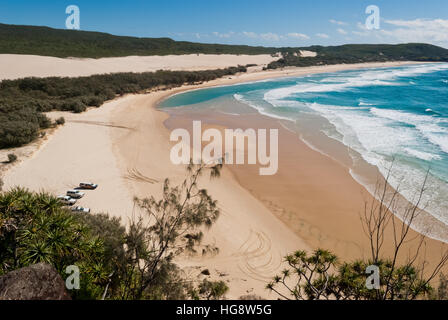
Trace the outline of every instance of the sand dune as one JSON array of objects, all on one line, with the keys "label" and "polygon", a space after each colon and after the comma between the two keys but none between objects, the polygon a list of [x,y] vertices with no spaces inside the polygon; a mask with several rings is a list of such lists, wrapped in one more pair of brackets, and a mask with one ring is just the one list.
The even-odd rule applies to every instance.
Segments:
[{"label": "sand dune", "polygon": [[225,54],[221,55],[201,54],[157,56],[137,56],[91,59],[69,58],[64,59],[60,58],[30,55],[0,54],[0,80],[21,78],[26,77],[47,77],[52,76],[69,77],[86,76],[97,74],[124,72],[147,72],[161,70],[202,70],[223,68],[232,66],[252,64],[265,65],[278,58],[271,57],[270,55],[233,55]]}]

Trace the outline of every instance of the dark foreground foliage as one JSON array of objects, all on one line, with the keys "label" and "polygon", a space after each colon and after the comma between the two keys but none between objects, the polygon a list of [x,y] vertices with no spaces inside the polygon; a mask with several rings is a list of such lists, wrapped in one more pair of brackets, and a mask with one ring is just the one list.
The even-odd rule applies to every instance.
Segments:
[{"label": "dark foreground foliage", "polygon": [[32,193],[25,189],[17,188],[0,195],[0,275],[16,269],[43,262],[53,265],[63,278],[67,278],[66,267],[70,265],[77,265],[83,274],[88,275],[88,281],[81,281],[82,288],[73,295],[88,298],[94,298],[101,294],[101,288],[107,279],[104,242],[90,232],[88,226],[84,224],[68,210],[62,207],[61,203],[55,197],[45,193]]},{"label": "dark foreground foliage", "polygon": [[5,80],[0,83],[0,148],[16,147],[33,141],[38,135],[40,129],[45,129],[51,126],[51,121],[42,113],[54,110],[69,111],[80,113],[90,106],[98,107],[106,101],[127,93],[136,93],[146,90],[162,87],[172,87],[208,81],[246,71],[245,67],[239,66],[222,69],[190,72],[186,71],[162,71],[142,73],[121,73],[102,75],[96,75],[88,77],[68,78],[51,77],[47,78],[28,78],[16,80]]},{"label": "dark foreground foliage", "polygon": [[202,240],[202,229],[211,226],[220,214],[215,202],[205,190],[197,188],[197,180],[204,171],[209,170],[212,176],[219,174],[220,166],[197,166],[191,167],[187,177],[181,185],[174,187],[165,181],[162,200],[152,198],[135,200],[142,210],[142,216],[130,222],[128,228],[124,227],[119,219],[103,214],[73,213],[61,204],[57,198],[47,193],[33,193],[25,189],[17,188],[0,194],[0,275],[16,269],[43,262],[53,265],[63,278],[67,278],[66,267],[74,265],[80,269],[80,290],[69,290],[73,299],[120,299],[129,300],[152,299],[218,299],[224,296],[228,289],[227,285],[223,282],[187,278],[173,259],[181,253],[186,251],[193,253]]}]

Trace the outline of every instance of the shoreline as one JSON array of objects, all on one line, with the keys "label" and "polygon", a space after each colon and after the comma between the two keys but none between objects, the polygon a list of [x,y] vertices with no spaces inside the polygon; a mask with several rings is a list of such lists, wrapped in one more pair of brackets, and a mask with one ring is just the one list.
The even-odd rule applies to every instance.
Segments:
[{"label": "shoreline", "polygon": [[[280,121],[258,114],[244,114],[237,117],[205,111],[199,112],[191,116],[187,110],[184,114],[172,113],[164,125],[171,130],[178,128],[187,128],[191,135],[191,121],[201,120],[203,129],[214,128],[221,131],[228,128],[245,130],[249,128],[260,129],[277,129],[279,133],[279,171],[273,176],[259,176],[258,171],[259,167],[247,164],[225,166],[242,187],[247,190],[312,248],[320,247],[334,251],[343,259],[351,260],[366,256],[368,244],[359,219],[365,204],[376,200],[364,184],[354,178],[350,164],[344,164],[331,156],[311,147],[301,139],[296,134],[283,127]],[[378,169],[369,164],[370,173],[373,183],[384,180]],[[428,246],[433,248],[438,247],[439,241],[427,237]],[[341,146],[336,147],[349,160],[348,151]],[[400,195],[400,203],[405,204],[409,202]],[[430,215],[431,221],[438,221]],[[429,255],[436,256],[436,250]],[[413,231],[414,236],[419,232]],[[388,189],[393,190],[389,185]]]},{"label": "shoreline", "polygon": [[[91,109],[82,114],[54,113],[66,116],[66,124],[54,133],[36,155],[25,160],[10,170],[5,177],[5,189],[14,185],[21,185],[36,191],[45,189],[56,194],[78,182],[87,179],[100,184],[100,188],[83,199],[81,203],[91,207],[93,212],[105,212],[122,218],[123,224],[136,213],[133,204],[133,196],[143,197],[149,195],[160,196],[162,179],[168,177],[175,182],[184,177],[184,169],[169,162],[169,132],[164,123],[169,118],[167,114],[157,109],[157,105],[163,100],[174,94],[188,90],[282,77],[294,76],[315,73],[339,71],[361,68],[388,67],[393,64],[373,64],[328,66],[257,72],[219,79],[200,85],[187,86],[144,94],[130,95],[107,102],[99,108]],[[204,243],[214,244],[220,248],[220,253],[214,256],[198,257],[186,257],[179,263],[191,277],[198,277],[202,269],[209,268],[212,279],[228,281],[230,288],[229,297],[237,298],[241,296],[254,293],[263,297],[276,298],[263,288],[267,281],[275,274],[281,271],[282,256],[298,249],[306,250],[315,249],[297,230],[293,232],[289,223],[274,213],[248,189],[241,186],[234,174],[225,167],[221,179],[214,181],[201,180],[201,184],[220,202],[223,212],[217,223],[205,235]],[[303,144],[308,152],[321,161],[329,161],[324,156]],[[342,175],[344,170],[340,168],[336,171]],[[321,218],[320,223],[326,224],[325,219]],[[393,66],[405,65],[410,63],[400,63]],[[434,241],[432,249],[438,245]]]},{"label": "shoreline", "polygon": [[[229,169],[241,186],[248,190],[274,214],[299,236],[305,239],[312,248],[322,247],[334,249],[341,257],[349,260],[358,258],[367,252],[367,238],[359,235],[362,231],[362,227],[357,216],[346,219],[340,217],[345,214],[345,209],[339,209],[339,213],[332,217],[327,215],[323,219],[321,215],[317,220],[324,220],[331,226],[339,225],[345,226],[350,225],[352,230],[357,230],[358,237],[341,237],[335,236],[331,240],[331,230],[327,228],[322,229],[319,222],[315,223],[316,219],[311,215],[294,209],[306,206],[306,204],[294,201],[285,208],[284,204],[288,201],[288,197],[283,197],[278,194],[286,194],[290,191],[286,188],[277,194],[277,201],[272,201],[272,189],[268,188],[263,190],[263,185],[281,187],[282,183],[292,183],[284,178],[281,183],[276,183],[274,178],[270,183],[264,183],[260,177],[252,182],[250,177],[257,177],[257,173],[247,165],[239,167],[230,165]],[[218,129],[227,128],[238,128],[247,129],[247,123],[256,128],[270,128],[275,127],[275,122],[282,123],[277,120],[258,113],[253,117],[237,115],[241,121],[236,121],[230,117],[213,114],[209,111],[201,111],[190,117],[188,110],[183,114],[170,113],[169,109],[162,110],[172,115],[165,122],[168,129],[183,128],[194,120],[201,120],[209,127]],[[354,172],[350,164],[346,164],[329,154],[307,142],[304,138],[300,137],[301,142],[310,150],[330,159],[330,162],[337,162],[337,166],[342,167],[348,177],[352,186],[352,190],[361,194],[358,198],[367,202],[374,201],[372,186],[378,182],[384,182],[384,178],[377,167],[369,164],[365,160],[361,170],[367,172]],[[447,226],[427,212],[422,211],[411,228],[411,238],[418,236],[422,232],[426,232],[427,238],[426,242],[427,248],[426,254],[430,261],[436,261],[439,249],[443,246],[443,241],[437,236],[446,234]],[[326,207],[328,211],[334,210],[334,206],[342,202],[350,202],[350,197],[342,199],[339,193],[332,205]],[[345,148],[348,154],[344,156],[352,161],[349,152],[356,152],[334,140],[332,144],[338,144],[339,151]],[[399,201],[402,207],[410,202],[399,193]],[[357,206],[351,208],[352,213],[363,207],[364,202],[358,201]],[[279,131],[290,131],[282,125],[282,127],[276,126]],[[256,125],[257,121],[263,123],[270,123],[267,125]],[[412,251],[412,241],[406,248]],[[298,220],[291,219],[291,216],[302,217]],[[182,90],[171,95],[177,94],[191,90]],[[340,228],[341,232],[346,233],[346,228]],[[325,176],[330,176],[331,172],[326,171]],[[313,214],[319,214],[319,210],[315,210]],[[300,229],[291,227],[301,225]],[[399,216],[394,216],[397,220],[402,218]],[[388,189],[392,191],[393,189],[389,184]],[[329,198],[323,196],[324,202]],[[196,88],[192,90],[199,90],[203,88]],[[324,245],[332,242],[336,244]],[[297,167],[292,166],[293,169],[297,170]],[[172,119],[174,114],[177,119]],[[430,226],[430,231],[425,227]],[[354,184],[359,188],[353,188]],[[392,248],[386,249],[391,252]],[[308,236],[303,235],[308,232]],[[416,229],[419,225],[423,226]],[[343,179],[335,179],[339,181]]]},{"label": "shoreline", "polygon": [[[302,132],[298,132],[300,140],[309,148],[323,156],[328,157],[337,162],[347,169],[352,179],[366,190],[373,198],[374,192],[375,184],[379,182],[384,183],[385,179],[379,168],[365,161],[360,154],[356,151],[336,140],[329,137],[319,138],[325,147],[316,146],[313,141],[308,140],[303,136]],[[325,67],[335,67],[330,70],[316,70],[321,67],[291,68],[287,70],[282,69],[280,75],[276,70],[268,72],[276,72],[268,79],[282,78],[287,77],[291,77],[307,75],[318,73],[326,73],[350,70],[356,70],[372,68],[390,67],[415,64],[422,64],[419,62],[390,62],[386,63],[374,63],[346,65],[322,66]],[[423,233],[429,238],[433,240],[448,243],[448,226],[428,212],[423,209],[422,214],[417,217],[412,227],[417,233]],[[223,87],[266,80],[264,75],[255,79],[248,76],[250,80],[242,82],[241,78],[226,84],[199,85],[194,88],[177,90],[165,98],[158,101],[157,106],[164,100],[186,92],[200,90],[211,87]],[[364,162],[354,169],[353,164],[354,159],[348,153],[356,153],[358,161]],[[399,195],[401,203],[405,204],[410,202],[400,191]],[[282,119],[272,117],[256,112],[262,118],[264,118],[277,121]],[[217,127],[228,127],[225,122],[221,121]],[[280,120],[278,122],[282,125],[283,129],[290,131]],[[387,187],[391,190],[396,190],[389,183]],[[336,149],[328,152],[327,146],[334,145],[329,148]],[[163,112],[168,112],[168,109],[163,110],[157,109]],[[341,156],[341,150],[347,153]],[[172,125],[170,129],[176,129]],[[241,127],[245,127],[243,122]],[[401,220],[401,217],[397,216],[396,217]]]}]

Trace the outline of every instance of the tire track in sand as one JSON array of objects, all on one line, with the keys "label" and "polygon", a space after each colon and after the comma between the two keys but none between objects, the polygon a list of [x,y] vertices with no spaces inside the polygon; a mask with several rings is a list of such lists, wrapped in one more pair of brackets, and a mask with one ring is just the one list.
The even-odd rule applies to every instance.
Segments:
[{"label": "tire track in sand", "polygon": [[251,230],[247,238],[233,256],[237,258],[237,264],[240,271],[253,279],[265,282],[271,280],[281,265],[281,256],[277,257],[273,256],[271,239],[262,231]]}]

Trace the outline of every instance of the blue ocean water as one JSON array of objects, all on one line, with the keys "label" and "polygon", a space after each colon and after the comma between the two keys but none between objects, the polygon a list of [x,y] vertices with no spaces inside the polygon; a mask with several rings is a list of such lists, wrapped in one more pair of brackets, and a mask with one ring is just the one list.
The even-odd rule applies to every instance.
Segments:
[{"label": "blue ocean water", "polygon": [[279,79],[228,86],[192,91],[174,96],[162,103],[161,107],[169,108],[199,104],[206,105],[218,98],[234,99],[253,108],[263,115],[296,123],[308,115],[324,118],[331,125],[323,132],[329,137],[337,140],[359,153],[366,162],[377,166],[385,176],[393,163],[392,185],[398,188],[411,201],[414,193],[422,184],[429,169],[430,175],[426,195],[427,209],[438,219],[448,225],[448,64],[423,64],[389,68],[366,69]]}]

